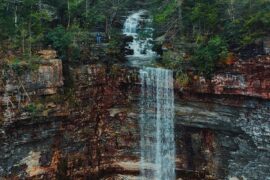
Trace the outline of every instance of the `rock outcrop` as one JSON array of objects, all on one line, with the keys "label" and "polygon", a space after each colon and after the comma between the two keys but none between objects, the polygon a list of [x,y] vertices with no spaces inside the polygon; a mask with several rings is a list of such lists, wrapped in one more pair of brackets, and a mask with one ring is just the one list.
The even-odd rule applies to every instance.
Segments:
[{"label": "rock outcrop", "polygon": [[[132,161],[139,158],[132,151],[138,150],[138,130],[134,113],[130,112],[133,104],[132,94],[138,94],[137,86],[134,82],[138,81],[137,70],[128,70],[116,65],[110,68],[100,65],[89,65],[74,67],[70,69],[71,78],[69,88],[63,87],[63,80],[61,68],[57,66],[62,62],[58,60],[46,60],[46,64],[42,63],[36,71],[29,74],[26,73],[19,77],[14,74],[5,80],[6,87],[2,93],[1,107],[3,110],[0,123],[0,177],[10,179],[15,178],[56,179],[66,176],[76,179],[81,178],[99,179],[104,176],[113,172],[125,172],[121,166],[121,160],[128,160]],[[47,91],[54,87],[57,91]],[[15,82],[20,79],[21,85]],[[131,168],[128,172],[135,172]]]},{"label": "rock outcrop", "polygon": [[[0,134],[0,178],[9,179],[63,179],[67,177],[71,179],[133,179],[139,176],[139,142],[140,138],[138,124],[139,114],[138,101],[140,90],[138,75],[138,69],[123,67],[119,65],[110,66],[100,65],[77,65],[69,68],[69,85],[63,86],[62,66],[60,60],[47,58],[43,60],[37,69],[31,73],[25,72],[19,76],[10,71],[5,72],[6,78],[1,79]],[[218,73],[211,82],[203,81],[193,83],[184,88],[175,88],[176,97],[175,102],[176,109],[175,126],[177,157],[177,177],[188,180],[195,179],[249,179],[264,180],[270,178],[269,164],[270,156],[270,128],[269,77],[269,57],[263,57],[245,62],[237,62],[225,71]]]},{"label": "rock outcrop", "polygon": [[195,97],[183,98],[176,101],[176,124],[178,155],[179,162],[183,162],[182,167],[205,173],[204,174],[206,179],[229,179],[229,177],[263,180],[270,177],[269,164],[270,147],[269,149],[270,140],[269,136],[270,130],[270,112],[269,110],[270,106],[269,102],[256,99],[251,99],[243,97],[225,97],[220,96],[216,97],[205,95]]},{"label": "rock outcrop", "polygon": [[212,94],[220,94],[239,95],[255,97],[266,99],[270,99],[270,56],[263,56],[252,59],[243,61],[244,60],[238,60],[238,61],[219,72],[214,75],[211,80],[207,80],[202,77],[197,78],[197,80],[192,80],[192,83],[185,89],[190,92]]}]

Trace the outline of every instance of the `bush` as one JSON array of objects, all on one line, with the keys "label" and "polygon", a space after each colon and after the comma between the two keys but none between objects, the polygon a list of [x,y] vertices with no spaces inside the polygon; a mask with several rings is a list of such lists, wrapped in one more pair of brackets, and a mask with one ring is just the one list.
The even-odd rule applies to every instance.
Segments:
[{"label": "bush", "polygon": [[220,62],[226,58],[228,54],[228,46],[226,42],[220,37],[218,36],[214,36],[205,44],[200,45],[195,51],[192,60],[194,64],[198,69],[200,73],[209,78],[216,69],[217,66],[219,62]]},{"label": "bush", "polygon": [[66,58],[68,48],[72,42],[72,34],[66,30],[63,26],[59,26],[49,32],[47,36],[47,38],[50,44],[52,44],[53,48],[54,48],[58,51],[59,55],[65,58]]}]

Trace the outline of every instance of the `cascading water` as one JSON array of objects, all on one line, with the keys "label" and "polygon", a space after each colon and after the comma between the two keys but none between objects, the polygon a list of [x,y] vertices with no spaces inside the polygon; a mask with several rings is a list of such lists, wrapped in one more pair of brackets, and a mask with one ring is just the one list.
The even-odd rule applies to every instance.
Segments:
[{"label": "cascading water", "polygon": [[[174,103],[173,80],[173,74],[171,70],[162,69],[160,68],[142,67],[152,63],[156,57],[156,53],[152,49],[153,45],[152,40],[153,29],[146,26],[141,25],[147,22],[151,25],[152,20],[143,18],[146,12],[147,11],[139,11],[129,16],[125,22],[123,31],[125,35],[133,37],[133,41],[129,43],[129,48],[133,50],[135,54],[126,56],[131,64],[132,65],[141,67],[140,74],[141,83],[140,110],[140,138],[141,136],[140,145],[141,161],[140,163],[141,179],[146,180],[175,180],[175,153],[174,130]],[[147,36],[140,36],[141,33]]]},{"label": "cascading water", "polygon": [[146,18],[142,16],[147,12],[142,10],[129,16],[128,17],[124,24],[123,34],[127,36],[131,36],[134,40],[128,44],[130,49],[133,51],[133,54],[127,56],[131,65],[138,66],[145,65],[155,59],[157,55],[152,49],[153,47],[153,43],[152,45],[153,40],[152,35],[153,37],[153,28],[150,27],[152,20],[151,18]]}]

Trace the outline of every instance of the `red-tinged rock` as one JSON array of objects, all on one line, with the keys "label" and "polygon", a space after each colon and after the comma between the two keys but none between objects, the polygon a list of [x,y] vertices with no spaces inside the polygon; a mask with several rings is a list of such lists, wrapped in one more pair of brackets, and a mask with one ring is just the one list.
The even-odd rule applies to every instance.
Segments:
[{"label": "red-tinged rock", "polygon": [[219,72],[218,72],[212,77],[211,81],[207,81],[202,77],[198,78],[199,80],[190,83],[184,90],[189,91],[195,93],[220,94],[239,95],[257,97],[265,99],[270,99],[268,95],[270,92],[270,56],[262,56],[256,58],[250,59],[245,61],[238,59],[238,61]]}]

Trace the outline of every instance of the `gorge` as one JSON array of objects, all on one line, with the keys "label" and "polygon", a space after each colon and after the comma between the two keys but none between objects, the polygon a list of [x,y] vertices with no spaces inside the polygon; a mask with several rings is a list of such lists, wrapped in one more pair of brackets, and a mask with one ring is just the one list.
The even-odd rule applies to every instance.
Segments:
[{"label": "gorge", "polygon": [[[136,3],[112,13],[115,20],[107,18],[98,25],[106,23],[104,27],[94,27],[83,42],[78,41],[81,34],[76,34],[67,49],[48,47],[38,51],[38,62],[30,65],[21,60],[9,62],[5,65],[0,64],[1,75],[0,82],[0,179],[48,179],[133,180],[138,179],[179,180],[270,180],[270,54],[264,53],[254,56],[250,55],[245,59],[236,53],[219,63],[210,77],[198,72],[198,66],[192,66],[188,58],[193,55],[186,49],[191,49],[195,43],[186,42],[185,37],[182,42],[176,41],[179,36],[177,29],[180,25],[170,16],[166,32],[154,23],[156,19],[162,20],[161,14],[170,12],[172,8],[168,5],[157,16],[145,1],[136,1]],[[57,45],[67,42],[67,39],[56,39],[63,30],[57,27],[54,33],[50,34]],[[71,22],[63,37],[70,38],[69,30],[76,31],[72,25],[81,14],[72,21],[74,14],[70,12]],[[181,63],[181,68],[163,65],[167,59]],[[203,28],[193,25],[191,34],[196,34],[200,30],[207,30],[207,22]],[[210,37],[210,46],[216,43],[215,50],[222,46],[218,37],[212,41]],[[81,59],[76,59],[74,45],[81,43],[79,47]],[[97,31],[101,32],[102,43],[95,42]],[[179,7],[173,17],[180,18]],[[198,36],[197,43],[206,38]],[[106,6],[103,12],[108,13],[110,9]],[[208,52],[212,52],[209,47],[202,47]],[[70,11],[74,10],[76,5],[72,4]],[[183,54],[184,60],[178,57]],[[150,6],[155,6],[149,0]],[[163,53],[157,52],[157,47]],[[237,7],[230,4],[232,9]],[[116,28],[117,34],[112,33]],[[148,10],[141,10],[142,6]],[[252,54],[255,48],[251,47]],[[109,29],[111,25],[114,29]]]}]

